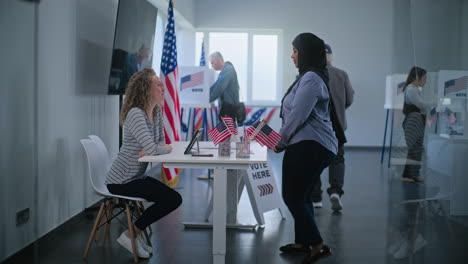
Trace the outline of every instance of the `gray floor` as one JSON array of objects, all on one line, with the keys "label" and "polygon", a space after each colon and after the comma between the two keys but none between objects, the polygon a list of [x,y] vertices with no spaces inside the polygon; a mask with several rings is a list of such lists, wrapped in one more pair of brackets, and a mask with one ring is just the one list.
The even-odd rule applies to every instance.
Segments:
[{"label": "gray floor", "polygon": [[[400,184],[398,176],[380,165],[380,152],[376,149],[348,149],[346,153],[347,169],[345,183],[344,210],[339,214],[332,213],[328,199],[325,195],[324,208],[316,211],[317,221],[324,240],[332,249],[334,255],[319,262],[322,263],[468,263],[467,249],[468,231],[465,218],[450,219],[449,224],[453,229],[453,233],[448,232],[443,217],[425,217],[420,229],[429,244],[408,258],[396,261],[387,252],[388,245],[394,242],[390,230],[400,223],[406,221],[402,209],[395,205],[399,197],[396,185]],[[212,263],[211,249],[212,243],[212,230],[186,229],[181,225],[181,221],[203,221],[209,195],[210,181],[198,180],[196,176],[203,174],[204,170],[184,170],[178,188],[184,199],[183,206],[154,225],[152,239],[155,254],[148,260],[143,260],[139,263],[162,263],[166,264],[189,263]],[[302,256],[286,256],[279,254],[278,247],[294,240],[292,217],[288,213],[286,219],[282,219],[278,211],[272,211],[265,214],[266,226],[255,231],[243,230],[228,230],[226,263],[300,263]],[[84,215],[58,228],[53,234],[18,253],[3,263],[85,263],[81,257],[93,222]],[[132,263],[132,256],[114,241],[124,228],[116,222],[111,227],[111,242],[104,244],[94,244],[90,251],[87,263]],[[247,195],[244,191],[239,208],[238,217],[239,222],[248,223],[255,223]],[[270,153],[274,171],[278,174],[281,157]],[[322,176],[324,188],[328,187],[326,173]]]}]

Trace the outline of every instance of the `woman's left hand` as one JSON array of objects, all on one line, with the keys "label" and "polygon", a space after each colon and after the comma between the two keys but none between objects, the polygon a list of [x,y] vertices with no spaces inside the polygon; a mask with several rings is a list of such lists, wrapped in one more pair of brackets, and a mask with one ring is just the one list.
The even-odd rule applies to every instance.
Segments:
[{"label": "woman's left hand", "polygon": [[145,151],[143,150],[141,150],[139,154],[139,158],[143,157],[147,155]]}]

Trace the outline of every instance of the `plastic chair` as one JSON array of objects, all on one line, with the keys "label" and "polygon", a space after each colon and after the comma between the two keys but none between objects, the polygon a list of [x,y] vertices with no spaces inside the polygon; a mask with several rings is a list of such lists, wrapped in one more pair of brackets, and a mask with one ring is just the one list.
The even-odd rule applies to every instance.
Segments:
[{"label": "plastic chair", "polygon": [[101,138],[95,135],[89,135],[88,137],[97,144],[98,147],[103,153],[107,159],[108,169],[110,169],[111,163],[111,159],[108,151],[104,143],[101,139]]},{"label": "plastic chair", "polygon": [[[89,138],[96,143],[97,146],[105,157],[107,157],[106,162],[107,171],[110,170],[112,163],[109,153],[105,144],[98,135],[88,135]],[[141,211],[144,211],[145,209],[144,205],[142,201],[138,201],[139,206]],[[152,229],[150,225],[149,227],[150,233],[152,233]],[[99,233],[97,233],[96,237],[96,241],[98,239]],[[105,180],[106,175],[102,175],[104,178]]]},{"label": "plastic chair", "polygon": [[[105,198],[101,205],[85,249],[83,257],[86,258],[89,250],[93,241],[96,237],[96,232],[106,224],[106,231],[104,236],[103,243],[109,238],[109,232],[110,222],[125,211],[127,218],[128,227],[132,243],[133,255],[134,261],[138,262],[132,219],[141,215],[141,210],[137,203],[146,201],[145,199],[111,194],[105,185],[105,178],[109,169],[106,162],[109,158],[102,150],[94,140],[86,139],[82,139],[81,142],[86,152],[88,163],[90,182],[95,192],[99,195]],[[119,198],[123,204],[122,209],[115,215],[113,215],[113,208],[120,206],[114,202],[114,198]],[[144,231],[148,244],[151,245],[151,244],[148,234]],[[133,205],[131,208],[129,204]]]}]

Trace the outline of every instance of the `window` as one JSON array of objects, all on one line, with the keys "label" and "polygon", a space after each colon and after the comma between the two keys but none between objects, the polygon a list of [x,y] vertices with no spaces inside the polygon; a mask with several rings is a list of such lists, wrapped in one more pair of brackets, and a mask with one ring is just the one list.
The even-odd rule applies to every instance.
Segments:
[{"label": "window", "polygon": [[236,70],[240,87],[240,99],[250,105],[278,105],[280,100],[280,69],[278,63],[278,58],[280,58],[280,31],[263,31],[259,30],[243,31],[220,31],[208,30],[201,32],[196,32],[195,39],[195,61],[198,63],[200,61],[202,41],[204,44],[207,66],[211,67],[208,56],[213,52],[218,51],[222,53],[224,60],[232,62]]}]

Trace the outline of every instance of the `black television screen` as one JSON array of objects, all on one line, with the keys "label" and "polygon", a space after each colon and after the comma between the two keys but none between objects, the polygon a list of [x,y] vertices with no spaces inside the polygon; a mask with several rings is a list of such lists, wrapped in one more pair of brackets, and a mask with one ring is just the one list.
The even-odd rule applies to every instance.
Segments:
[{"label": "black television screen", "polygon": [[108,89],[108,94],[115,94],[117,95],[124,94],[128,82],[131,76],[136,72],[146,67],[151,67],[152,63],[152,51],[155,35],[155,31],[157,12],[157,8],[155,7],[146,0],[120,0],[118,8],[111,66]]}]

